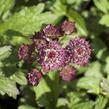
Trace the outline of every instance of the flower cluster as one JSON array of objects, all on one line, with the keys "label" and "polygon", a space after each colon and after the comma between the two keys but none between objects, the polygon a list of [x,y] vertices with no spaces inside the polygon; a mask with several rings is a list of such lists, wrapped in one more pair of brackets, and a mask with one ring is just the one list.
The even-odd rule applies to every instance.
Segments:
[{"label": "flower cluster", "polygon": [[73,39],[70,40],[68,45],[67,46],[63,48],[61,44],[59,39],[62,37],[66,36],[64,35],[69,35],[76,31],[75,24],[74,22],[69,21],[65,20],[61,25],[57,26],[55,26],[51,24],[49,24],[42,29],[41,31],[37,32],[31,37],[32,43],[31,45],[25,44],[21,45],[19,49],[18,54],[19,59],[26,61],[24,62],[29,62],[33,63],[33,62],[37,61],[41,67],[41,71],[37,70],[37,68],[33,68],[27,75],[28,82],[32,85],[38,85],[39,82],[43,76],[45,74],[50,71],[55,70],[61,71],[60,72],[60,76],[62,80],[66,81],[70,81],[74,79],[75,79],[76,71],[76,69],[72,66],[75,64],[82,66],[87,65],[89,61],[91,53],[91,50],[92,52],[89,42],[85,40],[87,39],[81,37],[77,37]]}]

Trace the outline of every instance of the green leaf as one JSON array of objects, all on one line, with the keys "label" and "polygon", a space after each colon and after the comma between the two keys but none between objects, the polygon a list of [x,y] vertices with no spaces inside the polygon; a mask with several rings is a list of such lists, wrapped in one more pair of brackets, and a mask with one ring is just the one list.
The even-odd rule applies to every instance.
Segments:
[{"label": "green leaf", "polygon": [[[51,108],[53,105],[54,109],[56,108],[57,98],[58,100],[59,93],[61,89],[59,82],[59,73],[54,71],[55,72],[49,72],[47,76],[46,74],[46,77],[43,79],[41,81],[37,87],[34,87],[34,90],[36,94],[36,100],[37,100],[39,105],[43,105],[44,106],[48,109],[52,109]],[[48,97],[49,100],[48,101],[46,100]]]},{"label": "green leaf", "polygon": [[88,76],[90,77],[84,77],[80,78],[77,82],[77,87],[84,89],[87,89],[88,92],[91,93],[99,94],[100,92],[100,87],[99,86],[100,82],[100,78],[92,76]]},{"label": "green leaf", "polygon": [[104,92],[104,93],[109,95],[109,81],[107,79],[103,78],[100,85],[101,85],[101,87]]},{"label": "green leaf", "polygon": [[[51,91],[51,90],[48,86],[45,80],[43,79],[42,79],[39,84],[39,85],[33,88],[36,96],[36,100],[39,106],[40,105],[47,107],[47,109],[50,109],[51,105],[52,104],[53,105],[51,102],[52,98],[51,94],[52,96]],[[48,99],[48,100],[47,101],[47,99]]]},{"label": "green leaf", "polygon": [[99,23],[108,27],[109,27],[109,14],[105,14],[107,15],[103,15],[99,22]]},{"label": "green leaf", "polygon": [[94,102],[90,100],[89,102],[88,97],[85,93],[78,91],[80,92],[72,92],[68,93],[68,97],[69,101],[68,105],[69,109],[72,109],[73,106],[73,109],[92,109],[92,108],[94,104]]},{"label": "green leaf", "polygon": [[102,60],[103,61],[104,61],[108,54],[107,48],[104,42],[102,42],[104,41],[99,38],[95,36],[93,37],[96,37],[92,39],[92,47],[94,48],[93,52],[94,51],[97,58]]},{"label": "green leaf", "polygon": [[85,93],[72,92],[68,93],[67,92],[68,101],[69,99],[69,104],[67,104],[71,107],[73,107],[73,105],[78,104],[81,100],[81,99],[85,101],[84,98],[85,100]]},{"label": "green leaf", "polygon": [[57,19],[58,17],[50,12],[40,13],[43,11],[44,5],[42,4],[38,4],[37,6],[33,6],[28,8],[26,7],[22,10],[21,11],[16,13],[8,19],[7,18],[6,22],[1,24],[0,27],[0,31],[1,33],[6,32],[9,30],[13,30],[21,33],[24,35],[26,35],[35,34],[33,33],[41,29],[42,24],[54,23]]},{"label": "green leaf", "polygon": [[17,108],[20,109],[38,109],[35,107],[33,107],[29,105],[21,105]]},{"label": "green leaf", "polygon": [[66,35],[62,37],[60,37],[59,42],[61,43],[62,47],[66,47],[69,43],[69,41],[73,39],[79,35],[76,33],[74,33],[70,35]]},{"label": "green leaf", "polygon": [[0,16],[2,16],[3,20],[6,16],[7,18],[7,14],[8,15],[10,11],[13,7],[15,3],[15,0],[0,0]]},{"label": "green leaf", "polygon": [[88,68],[85,74],[85,76],[93,76],[98,78],[102,78],[103,75],[101,71],[101,64],[97,61],[92,63],[91,63]]},{"label": "green leaf", "polygon": [[57,102],[57,107],[66,106],[68,104],[68,100],[64,98],[59,98]]},{"label": "green leaf", "polygon": [[100,10],[105,13],[108,13],[109,9],[109,1],[107,0],[93,0],[96,7]]},{"label": "green leaf", "polygon": [[26,76],[22,71],[17,71],[17,72],[13,74],[10,78],[11,79],[21,85],[27,85],[27,81]]},{"label": "green leaf", "polygon": [[5,58],[9,57],[9,56],[11,53],[11,46],[3,46],[5,47],[0,47],[0,60],[4,60]]},{"label": "green leaf", "polygon": [[17,90],[16,85],[13,81],[6,77],[1,75],[0,78],[0,92],[2,95],[7,94],[12,97],[15,98],[16,98],[16,97],[19,93],[18,88]]},{"label": "green leaf", "polygon": [[33,88],[36,94],[36,98],[37,100],[44,94],[51,91],[46,82],[44,79],[42,79],[39,84],[39,85]]},{"label": "green leaf", "polygon": [[67,9],[66,5],[65,5],[60,1],[62,0],[56,0],[56,1],[52,7],[51,8],[52,11],[56,14],[60,16],[62,16],[66,14]]},{"label": "green leaf", "polygon": [[93,101],[85,101],[87,102],[82,102],[78,104],[73,106],[73,109],[92,109],[94,104]]},{"label": "green leaf", "polygon": [[105,107],[108,101],[108,98],[105,97],[101,95],[99,95],[97,99],[95,104],[95,108],[93,109],[105,109]]},{"label": "green leaf", "polygon": [[70,20],[75,22],[77,29],[80,35],[87,36],[88,34],[86,26],[86,24],[83,18],[80,14],[73,10],[69,10],[67,13],[67,15]]},{"label": "green leaf", "polygon": [[106,63],[104,70],[109,76],[109,56],[108,56],[105,61]]}]

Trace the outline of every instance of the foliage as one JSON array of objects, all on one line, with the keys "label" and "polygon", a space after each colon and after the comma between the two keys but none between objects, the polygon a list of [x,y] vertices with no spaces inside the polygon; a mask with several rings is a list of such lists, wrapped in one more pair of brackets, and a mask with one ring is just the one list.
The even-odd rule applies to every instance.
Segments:
[{"label": "foliage", "polygon": [[[41,0],[0,0],[0,94],[0,98],[4,98],[11,97],[16,100],[19,97],[17,109],[39,109],[43,108],[48,109],[109,109],[109,42],[109,0],[45,0],[47,1]],[[25,69],[32,66],[23,63],[23,61],[19,61],[18,58],[17,53],[19,45],[23,43],[30,43],[29,37],[31,37],[36,32],[40,30],[44,25],[49,24],[54,24],[58,25],[66,18],[70,20],[75,22],[77,30],[75,34],[69,35],[62,39],[62,43],[69,41],[71,37],[80,36],[87,37],[88,40],[90,40],[93,50],[92,56],[89,65],[84,68],[79,66],[74,66],[77,67],[77,75],[76,79],[70,82],[64,82],[59,79],[58,73],[51,72],[45,76],[38,86],[32,87],[28,85],[26,78],[27,70]],[[0,103],[0,108],[4,109]]]}]

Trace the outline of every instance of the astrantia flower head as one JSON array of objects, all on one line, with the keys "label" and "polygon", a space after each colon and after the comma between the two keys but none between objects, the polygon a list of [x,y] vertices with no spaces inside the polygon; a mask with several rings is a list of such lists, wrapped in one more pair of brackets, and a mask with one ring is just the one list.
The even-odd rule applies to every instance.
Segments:
[{"label": "astrantia flower head", "polygon": [[[24,44],[19,47],[18,55],[19,59],[24,60],[25,63],[29,63],[29,65],[34,66],[40,67],[41,68],[39,72],[37,69],[32,69],[27,75],[27,77],[29,84],[33,85],[38,85],[43,75],[51,71],[55,70],[56,71],[60,71],[62,68],[62,70],[60,73],[60,77],[65,81],[70,81],[76,78],[75,77],[76,70],[74,67],[70,66],[73,62],[73,65],[77,64],[82,66],[88,64],[92,50],[91,49],[89,42],[84,39],[86,38],[82,38],[78,37],[71,40],[70,40],[68,45],[66,47],[66,41],[64,44],[64,39],[66,39],[65,35],[69,35],[74,32],[75,32],[76,28],[75,27],[75,23],[70,21],[65,20],[61,25],[57,26],[55,26],[51,24],[46,25],[45,27],[40,30],[42,31],[37,32],[32,36],[31,41],[32,39],[31,44]],[[62,36],[63,38],[61,39],[60,37]],[[60,41],[61,43],[59,43]],[[62,45],[60,44],[62,43]],[[64,49],[63,47],[64,45]]]},{"label": "astrantia flower head", "polygon": [[41,49],[39,52],[39,61],[42,66],[44,70],[52,70],[56,69],[56,70],[60,67],[65,64],[65,52],[63,48],[61,47],[59,43],[55,41],[51,41],[50,43],[49,41],[49,45],[44,49]]},{"label": "astrantia flower head", "polygon": [[32,71],[27,74],[27,78],[30,85],[31,84],[33,86],[38,85],[38,84],[40,81],[42,77],[42,73],[36,69],[32,69]]},{"label": "astrantia flower head", "polygon": [[28,55],[29,51],[29,45],[25,44],[21,45],[18,51],[18,55],[19,59],[26,60],[27,59],[29,54]]},{"label": "astrantia flower head", "polygon": [[46,38],[55,39],[59,37],[60,35],[61,37],[60,29],[55,26],[54,26],[50,24],[48,25],[45,27],[44,27],[43,31],[46,37]]},{"label": "astrantia flower head", "polygon": [[66,46],[65,49],[65,56],[66,54],[65,59],[65,63],[66,65],[70,63],[72,56],[73,56],[71,48],[68,46]]},{"label": "astrantia flower head", "polygon": [[68,35],[75,31],[75,26],[74,22],[68,21],[66,20],[62,23],[61,28],[65,35]]},{"label": "astrantia flower head", "polygon": [[26,61],[28,63],[29,63],[33,62],[34,58],[34,52],[33,54],[34,50],[34,46],[32,45],[24,44],[22,45],[21,45],[18,51],[18,55],[19,59]]},{"label": "astrantia flower head", "polygon": [[40,49],[46,46],[47,46],[47,40],[45,38],[43,31],[35,33],[35,36],[34,34],[32,38],[31,38],[34,46],[35,48]]},{"label": "astrantia flower head", "polygon": [[68,65],[66,65],[62,70],[60,73],[60,78],[61,76],[62,80],[66,81],[70,81],[74,79],[75,79],[76,73],[76,72],[75,68]]},{"label": "astrantia flower head", "polygon": [[78,37],[70,41],[69,45],[66,47],[69,48],[72,53],[71,61],[75,64],[82,65],[86,65],[89,61],[92,49],[91,51],[91,47],[88,41],[85,40],[85,38],[82,38]]}]

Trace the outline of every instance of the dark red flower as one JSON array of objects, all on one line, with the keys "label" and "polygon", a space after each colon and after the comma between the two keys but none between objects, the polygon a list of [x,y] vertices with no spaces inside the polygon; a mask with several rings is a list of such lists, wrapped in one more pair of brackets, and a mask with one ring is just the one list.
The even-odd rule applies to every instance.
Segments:
[{"label": "dark red flower", "polygon": [[38,85],[42,77],[42,73],[36,69],[32,69],[31,72],[30,71],[27,75],[27,77],[29,84],[31,84],[33,86]]},{"label": "dark red flower", "polygon": [[73,56],[71,48],[68,46],[65,48],[65,56],[66,54],[65,59],[65,63],[66,65],[70,63],[71,61],[72,56]]},{"label": "dark red flower", "polygon": [[64,67],[60,73],[60,78],[61,76],[62,80],[66,81],[70,81],[74,79],[75,79],[76,73],[76,69],[75,68],[68,65]]},{"label": "dark red flower", "polygon": [[18,55],[19,59],[26,61],[27,63],[31,63],[34,59],[35,58],[34,55],[34,46],[32,45],[24,44],[20,46],[18,51]]},{"label": "dark red flower", "polygon": [[19,59],[26,60],[27,59],[29,54],[28,55],[29,51],[29,45],[25,44],[21,45],[18,51],[18,55]]},{"label": "dark red flower", "polygon": [[36,49],[40,49],[46,47],[48,42],[45,38],[44,33],[42,32],[37,32],[36,34],[35,32],[35,36],[34,34],[32,38],[31,38],[34,46]]},{"label": "dark red flower", "polygon": [[43,31],[46,37],[46,38],[53,39],[57,39],[60,35],[61,37],[60,29],[55,26],[54,26],[50,24],[48,25],[45,27],[44,27]]},{"label": "dark red flower", "polygon": [[70,52],[71,50],[72,56],[71,57],[71,61],[75,64],[84,65],[88,64],[90,58],[91,52],[91,50],[92,52],[91,47],[88,41],[85,40],[87,39],[78,37],[70,41],[69,45],[67,46],[67,50],[68,48]]},{"label": "dark red flower", "polygon": [[40,49],[39,54],[39,61],[43,68],[43,69],[47,71],[50,70],[58,69],[60,67],[65,64],[65,54],[64,49],[60,46],[61,45],[56,42],[57,41],[52,41],[50,42],[49,43],[49,44],[46,48],[42,49]]},{"label": "dark red flower", "polygon": [[75,31],[75,23],[70,21],[65,20],[62,24],[61,27],[62,32],[63,31],[65,35],[68,35]]}]

